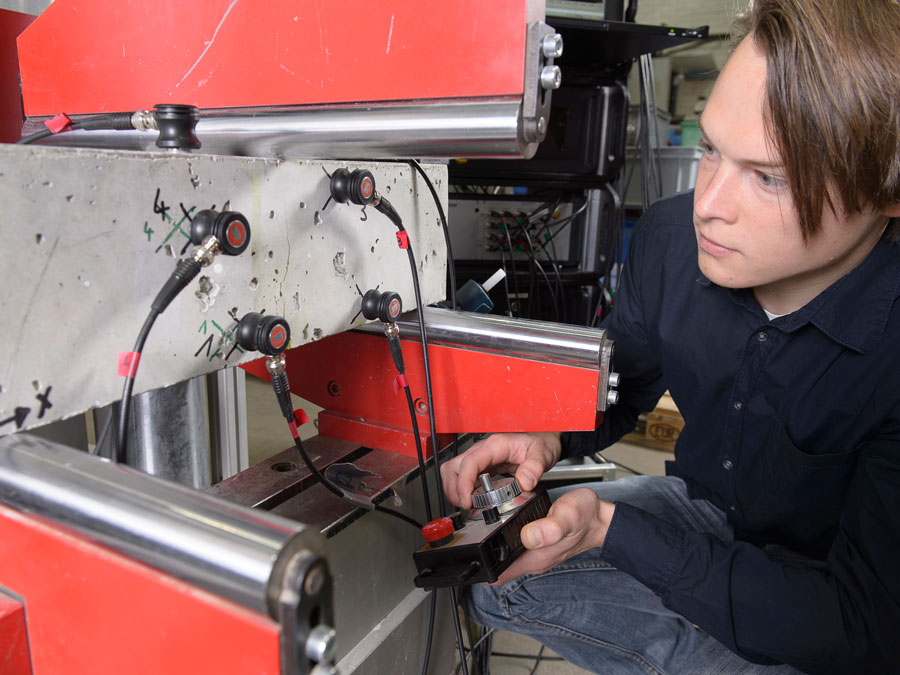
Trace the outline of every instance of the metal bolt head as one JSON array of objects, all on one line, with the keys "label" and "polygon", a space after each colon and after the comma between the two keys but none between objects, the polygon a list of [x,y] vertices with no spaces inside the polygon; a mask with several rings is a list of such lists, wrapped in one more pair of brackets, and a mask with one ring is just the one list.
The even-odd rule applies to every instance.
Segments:
[{"label": "metal bolt head", "polygon": [[538,119],[537,124],[537,131],[539,136],[541,137],[545,136],[547,124],[546,118],[542,116]]},{"label": "metal bolt head", "polygon": [[314,596],[319,594],[325,582],[325,572],[321,564],[318,564],[311,568],[307,574],[304,581],[304,591],[307,595]]},{"label": "metal bolt head", "polygon": [[336,654],[336,632],[332,627],[322,624],[314,627],[310,632],[305,645],[305,651],[308,658],[317,663],[329,663],[333,661]]},{"label": "metal bolt head", "polygon": [[338,397],[340,394],[340,387],[337,382],[332,380],[327,384],[327,390],[330,396],[334,397]]},{"label": "metal bolt head", "polygon": [[562,77],[560,68],[554,65],[543,66],[540,76],[540,80],[541,86],[545,89],[557,89],[560,87]]},{"label": "metal bolt head", "polygon": [[615,388],[619,386],[620,380],[620,374],[616,372],[609,372],[608,383],[609,387]]},{"label": "metal bolt head", "polygon": [[425,400],[420,398],[416,400],[414,405],[417,414],[424,415],[428,414],[428,406]]},{"label": "metal bolt head", "polygon": [[543,56],[548,59],[561,57],[563,50],[563,40],[561,35],[557,33],[553,35],[548,35],[543,38],[541,45]]},{"label": "metal bolt head", "polygon": [[616,405],[619,399],[619,395],[618,391],[614,390],[609,390],[607,396],[607,401],[608,405]]}]

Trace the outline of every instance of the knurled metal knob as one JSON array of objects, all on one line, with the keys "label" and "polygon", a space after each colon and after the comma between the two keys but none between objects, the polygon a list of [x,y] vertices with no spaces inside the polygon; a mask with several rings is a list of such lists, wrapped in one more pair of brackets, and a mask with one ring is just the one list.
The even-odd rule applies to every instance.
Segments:
[{"label": "knurled metal knob", "polygon": [[479,509],[498,507],[501,513],[504,511],[503,506],[522,493],[521,487],[514,477],[501,477],[492,481],[488,473],[484,473],[479,476],[481,485],[476,488],[472,495],[473,507]]}]

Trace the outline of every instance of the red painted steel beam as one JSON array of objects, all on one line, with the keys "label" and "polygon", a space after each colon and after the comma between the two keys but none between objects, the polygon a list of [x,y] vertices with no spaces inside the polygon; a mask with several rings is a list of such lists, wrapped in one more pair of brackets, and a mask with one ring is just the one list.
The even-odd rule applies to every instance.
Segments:
[{"label": "red painted steel beam", "polygon": [[[24,599],[32,667],[35,675],[96,675],[100,673],[128,673],[132,675],[194,675],[198,673],[273,675],[280,674],[279,626],[268,617],[239,606],[91,542],[49,521],[0,506],[0,585]],[[8,673],[0,658],[0,673]],[[0,629],[0,645],[5,643]]]},{"label": "red painted steel beam", "polygon": [[20,601],[0,591],[0,672],[4,675],[33,675],[29,651],[24,607]]},{"label": "red painted steel beam", "polygon": [[[429,350],[437,433],[569,430],[592,430],[599,421],[597,409],[599,371],[588,368],[548,363],[431,344]],[[286,352],[288,374],[292,392],[326,409],[319,417],[319,432],[367,446],[415,456],[407,401],[402,392],[395,393],[394,384],[396,373],[385,337],[351,331],[334,335]],[[429,438],[425,382],[420,343],[402,340],[408,382],[417,405],[419,430],[425,439]],[[244,366],[249,372],[266,378],[265,368],[262,360]]]},{"label": "red painted steel beam", "polygon": [[30,116],[135,110],[161,103],[193,104],[203,108],[217,108],[522,95],[524,78],[526,25],[529,20],[543,19],[542,4],[534,0],[455,0],[448,2],[346,0],[331,3],[324,0],[191,0],[112,2],[105,0],[56,0],[18,40],[26,115]]},{"label": "red painted steel beam", "polygon": [[35,19],[31,15],[0,9],[0,142],[13,143],[20,138],[24,117],[19,77],[19,67],[16,48],[16,37]]}]

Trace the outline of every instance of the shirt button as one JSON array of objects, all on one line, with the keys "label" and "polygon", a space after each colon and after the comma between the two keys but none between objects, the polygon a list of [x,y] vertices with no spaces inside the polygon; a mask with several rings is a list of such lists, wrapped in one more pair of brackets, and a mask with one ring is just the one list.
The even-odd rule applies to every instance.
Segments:
[{"label": "shirt button", "polygon": [[736,511],[736,506],[732,504],[728,506],[729,511],[734,512]]},{"label": "shirt button", "polygon": [[765,331],[761,331],[757,333],[757,337],[758,341],[763,342],[767,340],[768,336],[767,332]]},{"label": "shirt button", "polygon": [[723,461],[722,465],[725,470],[730,470],[734,467],[733,462],[729,459],[727,459]]},{"label": "shirt button", "polygon": [[734,409],[738,411],[741,411],[743,407],[743,402],[739,400],[735,400],[733,405]]}]

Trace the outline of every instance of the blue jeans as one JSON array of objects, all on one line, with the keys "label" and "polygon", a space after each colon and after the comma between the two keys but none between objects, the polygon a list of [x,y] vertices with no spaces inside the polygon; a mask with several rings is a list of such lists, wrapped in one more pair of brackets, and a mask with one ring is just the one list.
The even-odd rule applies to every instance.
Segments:
[{"label": "blue jeans", "polygon": [[[469,602],[472,618],[484,625],[529,635],[578,666],[604,675],[647,674],[712,674],[763,673],[777,675],[800,672],[789,666],[760,666],[746,661],[677,613],[665,607],[655,593],[629,575],[603,562],[600,549],[593,549],[574,557],[542,574],[524,575],[497,587],[482,584],[471,587]],[[734,538],[723,512],[706,500],[690,500],[684,483],[680,478],[643,476],[587,485],[602,498],[612,502],[627,502],[685,529],[711,534],[726,542]],[[554,499],[570,488],[561,488],[550,493]]]}]

